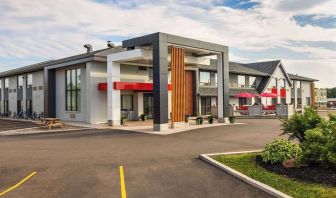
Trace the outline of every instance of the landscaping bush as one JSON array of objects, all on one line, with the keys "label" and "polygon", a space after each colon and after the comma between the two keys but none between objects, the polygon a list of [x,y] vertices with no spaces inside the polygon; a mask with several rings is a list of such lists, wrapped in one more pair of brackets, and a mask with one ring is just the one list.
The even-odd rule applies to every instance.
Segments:
[{"label": "landscaping bush", "polygon": [[336,122],[325,122],[317,128],[308,130],[305,135],[305,140],[301,144],[302,151],[302,155],[300,158],[301,163],[314,164],[318,164],[324,167],[336,167]]},{"label": "landscaping bush", "polygon": [[280,163],[286,160],[297,158],[301,155],[301,150],[300,146],[293,143],[288,140],[282,139],[278,139],[280,140],[275,140],[272,142],[268,144],[266,144],[265,148],[261,155],[264,162],[267,163],[275,164],[276,163]]},{"label": "landscaping bush", "polygon": [[328,114],[329,120],[329,121],[334,122],[336,122],[336,114],[330,113]]},{"label": "landscaping bush", "polygon": [[235,123],[235,121],[236,117],[234,116],[229,116],[229,121],[231,124]]},{"label": "landscaping bush", "polygon": [[296,138],[297,139],[302,143],[305,139],[305,133],[307,130],[316,128],[319,124],[323,122],[323,120],[319,115],[316,109],[310,107],[306,107],[304,113],[302,114],[295,113],[293,116],[286,120],[281,120],[282,122],[282,131],[283,131],[282,135],[286,134],[289,135],[289,139],[292,140]]},{"label": "landscaping bush", "polygon": [[209,124],[213,124],[214,120],[214,117],[213,116],[209,116],[208,118],[208,122]]}]

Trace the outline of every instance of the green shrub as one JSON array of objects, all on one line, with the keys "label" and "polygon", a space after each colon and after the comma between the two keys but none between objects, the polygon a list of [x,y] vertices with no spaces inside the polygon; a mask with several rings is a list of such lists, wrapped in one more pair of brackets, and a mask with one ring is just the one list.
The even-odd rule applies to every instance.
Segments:
[{"label": "green shrub", "polygon": [[332,113],[330,113],[328,114],[329,120],[329,121],[334,122],[336,122],[336,114]]},{"label": "green shrub", "polygon": [[283,131],[282,135],[286,134],[289,135],[289,139],[292,140],[296,138],[297,139],[302,143],[305,139],[305,133],[307,130],[316,128],[319,124],[323,122],[323,120],[319,115],[316,109],[310,107],[306,107],[304,113],[302,114],[295,113],[293,116],[286,120],[281,120],[282,122],[282,131]]},{"label": "green shrub", "polygon": [[301,153],[301,149],[299,145],[293,143],[288,140],[282,139],[278,139],[280,140],[275,140],[272,142],[268,144],[266,144],[265,148],[261,155],[264,162],[273,164],[277,163],[281,163],[282,161],[297,158],[299,157]]},{"label": "green shrub", "polygon": [[235,123],[236,117],[234,116],[229,116],[229,121],[231,124]]},{"label": "green shrub", "polygon": [[307,130],[305,138],[305,141],[301,143],[302,152],[302,156],[300,158],[301,163],[314,164],[318,164],[325,167],[336,167],[336,122],[325,122],[318,127],[318,128]]}]

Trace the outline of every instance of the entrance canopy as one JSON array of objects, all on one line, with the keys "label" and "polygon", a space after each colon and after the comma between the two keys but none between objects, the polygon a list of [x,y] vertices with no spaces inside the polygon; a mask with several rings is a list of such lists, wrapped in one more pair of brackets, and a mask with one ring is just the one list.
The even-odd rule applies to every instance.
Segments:
[{"label": "entrance canopy", "polygon": [[[108,115],[109,123],[119,123],[120,117],[117,110],[120,103],[118,95],[120,96],[120,90],[114,89],[116,84],[121,83],[120,76],[120,64],[124,64],[146,66],[152,66],[153,70],[153,85],[154,117],[153,116],[154,129],[159,131],[168,129],[168,93],[169,89],[168,80],[168,67],[176,65],[176,75],[180,75],[180,79],[178,76],[172,77],[172,99],[175,93],[179,93],[177,97],[180,99],[184,96],[179,91],[185,86],[175,86],[176,84],[183,84],[185,76],[178,73],[185,70],[183,66],[194,65],[210,65],[210,59],[204,57],[209,56],[214,56],[217,58],[218,88],[218,114],[219,120],[223,121],[224,117],[228,117],[229,113],[229,85],[228,50],[227,46],[220,45],[192,39],[161,33],[156,33],[148,35],[123,41],[121,46],[128,51],[111,54],[107,57],[108,65]],[[173,48],[182,50],[177,50],[178,54],[174,55]],[[135,85],[131,85],[139,88],[139,84]],[[181,104],[179,102],[172,105]],[[182,56],[184,58],[178,58]]]}]

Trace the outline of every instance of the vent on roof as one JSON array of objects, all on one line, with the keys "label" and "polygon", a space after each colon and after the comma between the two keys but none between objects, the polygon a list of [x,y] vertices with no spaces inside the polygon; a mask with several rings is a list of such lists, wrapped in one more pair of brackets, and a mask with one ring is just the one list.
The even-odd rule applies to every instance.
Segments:
[{"label": "vent on roof", "polygon": [[117,46],[115,44],[110,41],[107,41],[107,44],[108,48],[115,48]]},{"label": "vent on roof", "polygon": [[87,53],[91,53],[93,50],[92,45],[90,44],[86,44],[83,46],[87,49]]}]

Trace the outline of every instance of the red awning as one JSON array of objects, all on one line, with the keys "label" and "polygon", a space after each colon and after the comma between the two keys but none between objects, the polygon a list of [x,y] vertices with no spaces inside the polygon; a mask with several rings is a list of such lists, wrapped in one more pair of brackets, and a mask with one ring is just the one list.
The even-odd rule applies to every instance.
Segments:
[{"label": "red awning", "polygon": [[[149,83],[131,82],[114,82],[113,84],[113,88],[116,90],[125,90],[142,91],[153,91],[153,83]],[[99,83],[98,85],[98,89],[102,91],[106,91],[107,89],[107,83]],[[170,92],[171,88],[171,84],[168,84],[168,89]]]},{"label": "red awning", "polygon": [[244,93],[239,93],[234,96],[237,98],[251,98],[255,97],[255,95],[250,93],[246,93],[248,92]]}]

